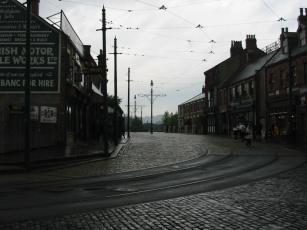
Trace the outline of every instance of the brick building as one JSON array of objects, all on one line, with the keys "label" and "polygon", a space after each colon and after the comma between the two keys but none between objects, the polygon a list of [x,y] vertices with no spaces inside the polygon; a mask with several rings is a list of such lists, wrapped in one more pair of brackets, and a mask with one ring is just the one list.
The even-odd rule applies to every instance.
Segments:
[{"label": "brick building", "polygon": [[242,49],[242,43],[235,41],[231,42],[230,57],[204,73],[206,77],[205,84],[205,125],[207,133],[214,133],[218,134],[231,135],[233,127],[239,123],[252,123],[254,127],[266,133],[267,137],[274,140],[289,140],[290,137],[301,142],[307,142],[307,115],[306,117],[307,82],[307,10],[300,9],[300,14],[298,18],[298,28],[296,32],[289,32],[287,27],[281,30],[280,41],[268,46],[265,53],[257,48],[256,39],[254,35],[248,35],[246,39],[246,48]]},{"label": "brick building", "polygon": [[[230,57],[204,73],[206,78],[205,83],[206,104],[205,111],[205,132],[215,134],[225,134],[229,133],[230,119],[228,112],[231,95],[229,89],[229,85],[232,81],[247,65],[252,63],[259,58],[265,56],[265,53],[257,47],[255,35],[248,35],[246,39],[246,48],[243,49],[241,41],[231,41]],[[240,85],[234,91],[239,96],[242,90]]]},{"label": "brick building", "polygon": [[298,28],[296,32],[289,32],[287,28],[283,28],[280,37],[281,48],[275,57],[265,66],[266,80],[267,104],[267,131],[269,138],[280,140],[290,139],[287,137],[292,137],[302,142],[307,143],[307,105],[306,101],[307,89],[307,44],[306,40],[307,16],[307,10],[300,9],[300,14],[298,18]]},{"label": "brick building", "polygon": [[203,134],[204,132],[204,113],[205,97],[204,90],[203,88],[203,92],[183,103],[178,106],[178,132],[184,133]]}]

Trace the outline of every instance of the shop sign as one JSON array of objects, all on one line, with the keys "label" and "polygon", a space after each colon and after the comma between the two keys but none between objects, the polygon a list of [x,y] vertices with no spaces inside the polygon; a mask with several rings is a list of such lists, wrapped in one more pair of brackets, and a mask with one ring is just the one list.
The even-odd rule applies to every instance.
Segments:
[{"label": "shop sign", "polygon": [[43,123],[56,123],[57,121],[57,109],[56,107],[42,106],[41,105],[40,114],[40,122]]},{"label": "shop sign", "polygon": [[[0,0],[0,93],[7,92],[23,92],[25,86],[26,44],[26,8],[16,1],[14,0]],[[31,42],[31,49],[30,51],[31,57],[30,61],[31,65],[30,81],[31,91],[42,92],[58,92],[59,88],[59,38],[59,32],[54,28],[49,25],[42,19],[33,15],[31,19],[31,34],[30,38]]]}]

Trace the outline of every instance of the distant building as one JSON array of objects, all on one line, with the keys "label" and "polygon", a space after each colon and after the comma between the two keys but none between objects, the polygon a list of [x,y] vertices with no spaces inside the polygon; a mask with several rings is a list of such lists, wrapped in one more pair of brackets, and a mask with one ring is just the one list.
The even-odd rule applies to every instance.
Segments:
[{"label": "distant building", "polygon": [[204,90],[203,88],[203,92],[183,103],[178,106],[178,132],[185,133],[199,134],[203,134],[204,132],[204,113],[205,97]]}]

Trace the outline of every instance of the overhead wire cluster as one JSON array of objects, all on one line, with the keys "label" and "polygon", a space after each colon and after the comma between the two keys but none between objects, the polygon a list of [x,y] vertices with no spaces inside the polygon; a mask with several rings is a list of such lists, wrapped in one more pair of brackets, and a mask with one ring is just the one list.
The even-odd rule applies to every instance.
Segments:
[{"label": "overhead wire cluster", "polygon": [[[274,9],[264,0],[260,0],[263,4],[274,16],[278,18],[277,20],[255,21],[232,23],[218,24],[203,24],[198,22],[194,22],[175,11],[177,9],[201,4],[222,2],[224,0],[191,0],[183,1],[179,4],[175,5],[171,5],[163,4],[158,6],[156,2],[143,0],[131,0],[146,6],[146,8],[122,8],[114,7],[111,5],[105,4],[106,8],[115,11],[123,11],[130,15],[143,11],[159,11],[163,14],[164,13],[172,16],[180,20],[184,25],[152,28],[140,25],[135,26],[129,25],[118,24],[113,21],[108,22],[114,29],[138,32],[180,41],[187,43],[187,49],[186,53],[193,54],[198,54],[201,52],[195,52],[196,48],[194,47],[200,44],[208,46],[208,50],[200,53],[204,56],[200,59],[178,57],[149,54],[137,51],[131,48],[125,48],[129,52],[122,52],[124,55],[138,57],[158,58],[165,59],[179,59],[189,61],[196,61],[207,62],[212,56],[216,54],[215,47],[216,49],[216,44],[222,42],[215,39],[207,32],[207,28],[211,28],[235,26],[280,22],[281,24],[287,20],[276,13]],[[179,29],[198,31],[203,35],[204,39],[197,40],[161,33],[152,32],[152,30],[181,30]],[[101,7],[102,3],[92,3],[88,1],[72,0],[58,0],[62,2],[82,4],[82,5],[97,6]],[[168,54],[173,52],[167,52]]]}]

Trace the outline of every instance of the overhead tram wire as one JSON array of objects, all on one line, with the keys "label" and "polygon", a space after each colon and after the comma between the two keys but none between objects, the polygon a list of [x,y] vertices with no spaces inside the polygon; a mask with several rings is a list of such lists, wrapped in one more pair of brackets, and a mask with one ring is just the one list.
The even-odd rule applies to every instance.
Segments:
[{"label": "overhead tram wire", "polygon": [[275,16],[280,17],[272,8],[272,7],[269,6],[265,1],[266,0],[261,0],[266,7],[268,9],[272,12],[270,13],[273,13]]},{"label": "overhead tram wire", "polygon": [[281,29],[283,26],[283,22],[287,21],[286,20],[286,19],[282,17],[275,12],[272,7],[265,2],[265,0],[262,0],[263,3],[271,12],[272,13],[276,16],[277,16],[278,20],[277,21],[281,23]]},{"label": "overhead tram wire", "polygon": [[[266,21],[251,21],[234,23],[218,24],[205,24],[204,27],[211,27],[209,28],[216,27],[220,27],[239,26],[244,25],[261,24],[276,23],[280,20],[268,20]],[[138,26],[134,28],[138,28],[140,30],[168,30],[187,29],[193,29],[196,27],[192,26],[183,26],[165,27],[146,27]],[[286,19],[289,21],[293,21],[297,20],[292,18],[290,19]],[[125,29],[124,27],[123,29]]]},{"label": "overhead tram wire", "polygon": [[222,1],[220,0],[214,0],[210,1],[201,1],[193,3],[186,4],[180,5],[169,6],[168,8],[172,9],[179,8],[188,7],[194,5],[199,5],[211,3],[216,3]]},{"label": "overhead tram wire", "polygon": [[[149,6],[158,8],[160,10],[166,11],[168,13],[178,18],[179,18],[187,23],[191,25],[195,26],[198,25],[185,18],[177,14],[172,11],[168,10],[166,6],[164,5],[160,6],[160,7],[156,5],[146,2],[142,0],[133,0],[139,2],[140,2],[144,4],[149,5]],[[202,30],[201,30],[208,39],[211,40],[210,36]]]},{"label": "overhead tram wire", "polygon": [[[131,13],[137,11],[153,11],[153,9],[124,9],[120,8],[110,7],[107,5],[105,5],[105,7],[111,10],[121,11],[125,11]],[[102,4],[98,4],[85,2],[70,0],[58,0],[58,1],[69,3],[76,3],[82,5],[93,6],[98,7],[96,6],[100,7],[101,5]]]}]

